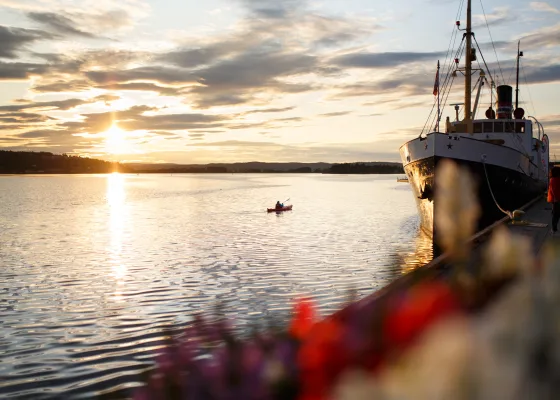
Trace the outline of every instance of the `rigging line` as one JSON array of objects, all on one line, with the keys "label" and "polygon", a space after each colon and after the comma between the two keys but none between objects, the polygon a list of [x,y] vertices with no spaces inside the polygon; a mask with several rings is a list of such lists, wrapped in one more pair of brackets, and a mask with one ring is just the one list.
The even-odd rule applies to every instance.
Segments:
[{"label": "rigging line", "polygon": [[464,0],[461,0],[460,5],[459,3],[459,8],[456,16],[456,20],[458,20],[462,13],[462,9],[464,4]]},{"label": "rigging line", "polygon": [[[476,39],[476,37],[474,37],[475,42],[483,61],[484,65],[485,65],[487,74],[490,76],[491,80],[495,82],[495,80],[487,63],[481,50],[478,42]],[[500,67],[500,73],[501,71],[501,65]],[[502,81],[503,79],[503,73],[502,75]],[[498,64],[499,66],[499,61]]]},{"label": "rigging line", "polygon": [[515,73],[516,70],[515,61],[514,64],[511,70],[510,74],[508,78],[508,85],[510,81],[511,82],[512,75]]},{"label": "rigging line", "polygon": [[525,72],[524,67],[521,63],[521,66],[525,82],[529,96],[531,104],[531,106],[533,110],[533,115],[536,115],[536,110],[534,106],[533,100],[531,94],[527,80],[527,78]]},{"label": "rigging line", "polygon": [[[448,72],[445,73],[448,74],[452,67],[453,63],[453,57],[450,57],[455,46],[456,41],[457,37],[457,32],[458,31],[454,30],[451,35],[450,42],[443,65],[443,70]],[[452,44],[451,42],[452,39]]]},{"label": "rigging line", "polygon": [[425,123],[419,136],[420,138],[424,132],[424,131],[426,128],[434,110],[436,104],[435,100],[432,107],[432,108]]},{"label": "rigging line", "polygon": [[[454,48],[457,36],[459,31],[458,30],[455,25],[454,25],[452,29],[452,33],[448,47],[444,64],[444,69],[447,64],[447,62],[450,51]],[[462,11],[464,4],[464,0],[461,0],[457,11],[456,18],[455,20],[458,21],[462,12]],[[450,61],[449,69],[447,70],[451,69],[451,67],[453,63],[453,58],[452,58],[448,60]],[[453,43],[451,46],[451,41],[453,41]]]},{"label": "rigging line", "polygon": [[[482,8],[485,21],[490,37],[491,41],[494,51],[502,79],[502,81],[504,80],[503,76],[503,72],[501,68],[494,42],[491,33],[487,19],[482,1],[483,0],[479,0]],[[479,53],[480,51],[480,47],[479,49]],[[478,42],[477,45],[478,47]],[[483,59],[484,61],[484,56]]]},{"label": "rigging line", "polygon": [[[447,64],[448,58],[451,51],[453,47],[452,46],[452,41],[454,46],[457,34],[457,30],[455,26],[455,24],[452,29],[452,33],[450,37],[450,39],[447,50],[445,59],[443,65],[444,65],[444,69]],[[460,9],[462,6],[463,5],[460,5]],[[464,0],[460,3],[462,4]]]},{"label": "rigging line", "polygon": [[490,83],[486,77],[484,77],[484,79],[488,87],[491,95],[490,107],[493,108],[494,106],[494,104],[492,102],[492,97],[497,98],[497,89],[496,91],[494,87],[493,89],[491,82]]},{"label": "rigging line", "polygon": [[486,178],[486,181],[492,197],[495,204],[499,210],[505,214],[511,219],[513,219],[513,216],[511,212],[503,209],[500,206],[497,202],[490,184],[486,168],[486,155],[482,155],[482,162]]},{"label": "rigging line", "polygon": [[[447,100],[449,96],[449,95],[451,92],[451,91],[450,89],[447,93],[447,95],[445,99],[444,104],[447,104]],[[452,77],[451,82],[452,83],[454,79],[454,77]]]},{"label": "rigging line", "polygon": [[[454,77],[453,77],[451,73],[450,74],[452,67],[452,63],[451,63],[446,74],[443,85],[443,91],[446,92],[444,91],[450,90],[450,84],[448,90],[448,82],[451,80],[452,83]],[[463,46],[464,42],[464,36],[463,38],[460,45],[455,54],[455,58],[459,57],[458,56],[462,51]]]},{"label": "rigging line", "polygon": [[[425,130],[427,125],[432,126],[434,125],[434,120],[437,120],[438,116],[436,115],[432,120],[432,115],[436,104],[435,99],[433,104],[432,109],[427,118],[420,134],[419,137],[421,137]],[[447,90],[447,84],[449,82],[451,75],[449,72],[451,69],[453,64],[450,62],[444,81],[443,85],[438,90],[442,91],[445,96],[446,90],[447,94],[446,100],[448,96],[450,91]],[[457,56],[461,50],[463,42],[464,42],[464,38],[463,38],[460,45],[460,48],[457,50],[456,55]],[[444,101],[443,105],[444,107],[446,103]],[[431,119],[432,123],[429,123]]]},{"label": "rigging line", "polygon": [[450,73],[453,68],[453,63],[455,58],[457,58],[462,48],[464,41],[464,36],[459,45],[459,47],[455,53],[454,57],[451,58],[450,61],[449,65],[447,67],[447,72],[445,73],[446,79],[448,79]]}]

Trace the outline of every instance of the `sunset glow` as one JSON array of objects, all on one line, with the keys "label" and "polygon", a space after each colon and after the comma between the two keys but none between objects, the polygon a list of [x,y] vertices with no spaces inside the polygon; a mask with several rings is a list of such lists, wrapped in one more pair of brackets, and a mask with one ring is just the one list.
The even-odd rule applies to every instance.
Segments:
[{"label": "sunset glow", "polygon": [[[89,0],[53,0],[46,3],[36,0],[0,1],[0,148],[74,154],[113,159],[152,162],[195,163],[250,161],[399,161],[398,149],[402,143],[419,135],[434,102],[433,87],[437,62],[445,63],[453,58],[448,53],[450,34],[457,29],[453,18],[442,23],[441,15],[459,15],[461,1],[399,0],[388,3],[357,0],[312,2],[308,0],[214,0],[206,3],[145,0],[92,4]],[[560,90],[559,32],[560,7],[554,2],[484,0],[484,8],[473,2],[473,25],[484,59],[497,77],[497,84],[515,84],[515,61],[518,39],[525,54],[521,61],[520,105],[543,124],[551,140],[551,156],[560,152],[560,115],[556,107]],[[464,77],[458,75],[447,103],[462,102]],[[480,96],[479,114],[490,105],[489,89],[485,85]],[[442,119],[456,115],[451,105],[442,109]]]},{"label": "sunset glow", "polygon": [[130,151],[130,146],[126,138],[126,133],[115,124],[109,129],[105,133],[106,138],[105,140],[106,148],[106,152],[110,154],[124,154]]}]

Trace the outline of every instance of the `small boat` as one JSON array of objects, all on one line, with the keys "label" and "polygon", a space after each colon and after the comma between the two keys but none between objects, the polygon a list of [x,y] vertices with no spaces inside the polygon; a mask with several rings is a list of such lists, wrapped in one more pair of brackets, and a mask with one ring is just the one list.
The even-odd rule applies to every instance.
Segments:
[{"label": "small boat", "polygon": [[408,182],[408,178],[406,177],[398,177],[397,180],[397,182]]},{"label": "small boat", "polygon": [[277,212],[288,211],[292,210],[293,205],[289,205],[279,208],[267,208],[267,212]]}]

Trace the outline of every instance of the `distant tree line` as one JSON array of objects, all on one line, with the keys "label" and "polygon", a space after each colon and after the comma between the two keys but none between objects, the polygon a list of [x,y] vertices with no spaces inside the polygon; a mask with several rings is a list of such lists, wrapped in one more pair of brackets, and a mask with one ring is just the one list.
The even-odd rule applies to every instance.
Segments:
[{"label": "distant tree line", "polygon": [[365,163],[361,162],[353,163],[330,164],[320,163],[316,165],[331,165],[326,168],[313,168],[309,166],[290,168],[291,164],[273,163],[269,166],[264,163],[247,163],[247,165],[232,164],[228,166],[220,165],[178,165],[168,164],[159,168],[146,164],[136,166],[78,156],[73,156],[65,154],[59,155],[48,152],[14,151],[0,150],[0,173],[7,174],[42,173],[60,173],[64,174],[79,173],[109,173],[113,172],[136,173],[315,173],[338,174],[395,174],[404,173],[402,165],[395,163]]},{"label": "distant tree line", "polygon": [[133,172],[140,173],[310,173],[315,172],[309,167],[304,167],[285,170],[281,170],[265,168],[229,168],[221,166],[200,166],[196,167],[188,166],[179,166],[177,167],[145,170],[140,168],[134,169]]},{"label": "distant tree line", "polygon": [[100,173],[123,172],[129,172],[121,164],[117,163],[77,156],[72,156],[64,154],[58,155],[48,152],[5,151],[0,149],[0,173],[9,174],[32,173]]},{"label": "distant tree line", "polygon": [[385,164],[381,163],[377,164],[371,164],[363,163],[357,162],[359,163],[349,163],[333,164],[330,168],[323,170],[323,173],[330,174],[392,174],[405,173],[402,165],[395,163]]}]

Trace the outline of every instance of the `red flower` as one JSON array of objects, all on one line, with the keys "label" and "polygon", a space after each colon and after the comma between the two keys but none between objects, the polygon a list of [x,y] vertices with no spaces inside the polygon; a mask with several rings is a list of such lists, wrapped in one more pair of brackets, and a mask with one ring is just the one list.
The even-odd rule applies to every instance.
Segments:
[{"label": "red flower", "polygon": [[294,314],[289,330],[290,334],[294,337],[301,340],[307,335],[314,323],[315,317],[315,312],[314,307],[312,303],[309,299],[301,299],[295,304],[294,309]]},{"label": "red flower", "polygon": [[313,325],[308,334],[301,345],[298,357],[298,364],[300,371],[300,380],[301,390],[299,400],[314,400],[325,399],[336,379],[348,364],[348,358],[342,342],[342,326],[334,318],[329,318]]},{"label": "red flower", "polygon": [[389,345],[393,351],[405,348],[414,340],[432,323],[440,318],[458,310],[459,306],[458,302],[448,285],[442,282],[436,281],[421,283],[414,286],[402,297],[398,301],[393,303],[389,310],[383,327],[385,343]]}]

